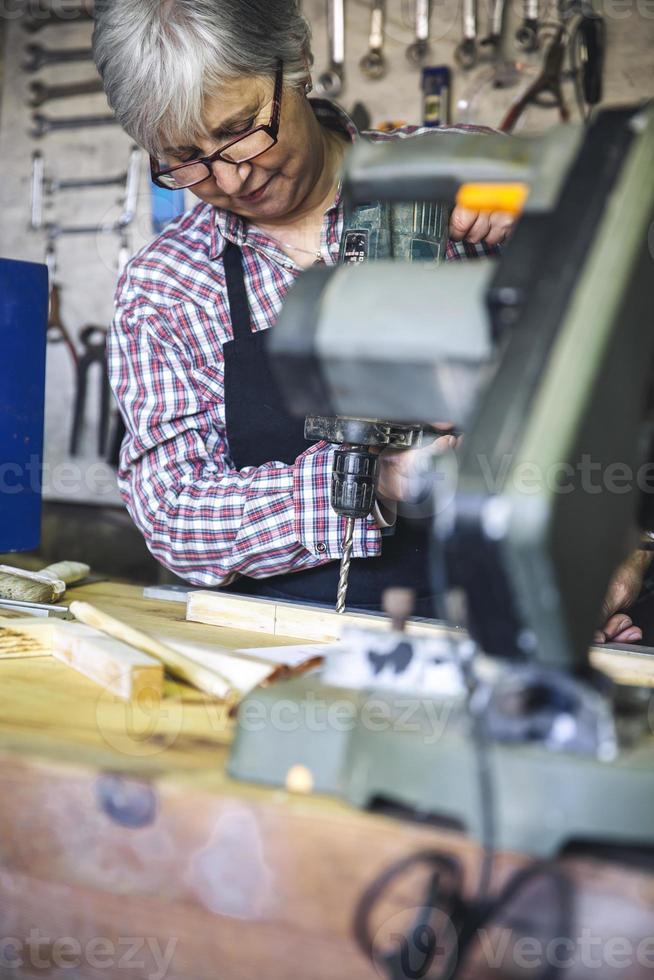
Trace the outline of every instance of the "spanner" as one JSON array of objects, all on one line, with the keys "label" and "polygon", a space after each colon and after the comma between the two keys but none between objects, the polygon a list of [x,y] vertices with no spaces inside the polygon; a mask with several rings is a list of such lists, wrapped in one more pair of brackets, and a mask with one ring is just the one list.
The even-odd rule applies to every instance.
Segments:
[{"label": "spanner", "polygon": [[57,85],[47,85],[39,81],[30,82],[30,94],[29,105],[34,108],[38,108],[47,102],[67,98],[103,92],[102,80],[98,77],[81,82]]},{"label": "spanner", "polygon": [[499,52],[502,40],[504,22],[505,0],[493,0],[491,19],[490,33],[480,42],[484,46],[491,47],[495,53]]},{"label": "spanner", "polygon": [[32,43],[25,46],[25,52],[28,60],[23,64],[23,70],[29,73],[34,73],[49,65],[69,63],[79,61],[92,60],[93,54],[91,48],[52,49],[44,47],[38,44]]},{"label": "spanner", "polygon": [[524,0],[524,9],[523,22],[516,32],[516,42],[521,49],[527,52],[533,52],[539,48],[539,0]]},{"label": "spanner", "polygon": [[386,0],[372,0],[370,36],[368,52],[363,57],[360,62],[360,68],[364,75],[370,79],[379,80],[386,74],[386,60],[383,53],[385,34],[385,28]]},{"label": "spanner", "polygon": [[134,217],[138,192],[138,183],[140,175],[141,152],[135,145],[131,151],[127,170],[117,175],[91,178],[74,178],[60,179],[47,177],[45,173],[44,159],[41,151],[35,151],[32,156],[32,187],[31,226],[34,231],[43,228],[43,214],[45,197],[60,192],[69,190],[90,189],[98,189],[115,186],[124,186],[123,211],[119,219],[119,224],[124,227],[130,224]]},{"label": "spanner", "polygon": [[51,132],[112,125],[117,125],[117,121],[114,115],[109,114],[105,115],[66,117],[54,119],[35,112],[32,118],[35,127],[30,134],[32,138],[39,139]]},{"label": "spanner", "polygon": [[68,25],[79,22],[88,22],[93,20],[93,15],[92,11],[84,8],[76,7],[67,11],[67,17],[62,17],[59,11],[53,10],[42,11],[38,17],[34,16],[22,22],[23,29],[30,34],[35,34],[47,26]]},{"label": "spanner", "polygon": [[409,45],[406,51],[407,58],[411,64],[418,66],[422,64],[429,54],[429,32],[430,10],[430,0],[414,0],[415,4],[415,24],[416,34],[415,41]]},{"label": "spanner", "polygon": [[463,38],[453,54],[457,63],[463,70],[469,70],[475,66],[478,59],[477,36],[478,13],[477,8],[477,0],[463,0],[462,10],[463,24]]},{"label": "spanner", "polygon": [[329,68],[319,76],[315,89],[321,94],[329,96],[338,96],[342,90],[344,73],[345,44],[344,0],[327,0],[327,15],[329,46]]}]

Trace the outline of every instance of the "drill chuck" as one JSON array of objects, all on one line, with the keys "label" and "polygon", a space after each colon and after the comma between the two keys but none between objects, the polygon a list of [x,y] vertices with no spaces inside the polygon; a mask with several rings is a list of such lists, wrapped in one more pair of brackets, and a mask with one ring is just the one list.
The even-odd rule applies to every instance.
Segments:
[{"label": "drill chuck", "polygon": [[347,518],[362,519],[369,515],[374,506],[379,457],[378,453],[372,453],[362,446],[338,447],[335,452],[332,474],[331,495],[331,504],[336,513]]}]

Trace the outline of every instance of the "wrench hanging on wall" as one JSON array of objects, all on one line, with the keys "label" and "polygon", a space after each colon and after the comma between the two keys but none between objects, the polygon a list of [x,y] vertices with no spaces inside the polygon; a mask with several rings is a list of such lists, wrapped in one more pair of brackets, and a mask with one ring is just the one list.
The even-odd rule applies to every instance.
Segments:
[{"label": "wrench hanging on wall", "polygon": [[478,47],[477,43],[478,33],[478,7],[477,0],[463,0],[462,7],[463,33],[462,40],[455,50],[454,56],[457,63],[463,70],[469,70],[476,65],[478,58]]},{"label": "wrench hanging on wall", "polygon": [[49,65],[64,64],[80,61],[92,61],[93,53],[91,48],[80,48],[58,49],[47,48],[38,44],[29,44],[24,47],[27,58],[22,67],[25,72],[34,73]]},{"label": "wrench hanging on wall", "polygon": [[429,40],[430,0],[414,0],[415,6],[415,26],[416,36],[414,41],[408,47],[406,53],[407,58],[411,64],[418,66],[424,62],[430,53]]},{"label": "wrench hanging on wall", "polygon": [[386,0],[372,0],[371,21],[368,52],[363,57],[360,62],[360,69],[365,76],[372,80],[382,79],[386,72],[387,64],[384,53],[386,5]]},{"label": "wrench hanging on wall", "polygon": [[99,93],[103,92],[103,82],[98,76],[85,81],[53,85],[47,85],[40,81],[31,81],[30,86],[30,93],[29,106],[37,108],[50,101]]},{"label": "wrench hanging on wall", "polygon": [[524,0],[524,5],[523,22],[516,32],[516,42],[521,49],[527,52],[532,52],[538,49],[539,45],[539,0]]},{"label": "wrench hanging on wall", "polygon": [[54,9],[46,11],[41,10],[38,15],[23,21],[21,25],[26,32],[30,34],[35,34],[46,27],[53,26],[67,26],[79,22],[91,22],[93,19],[93,11],[82,7],[72,9],[66,12],[66,16],[61,16],[65,11],[58,11]]},{"label": "wrench hanging on wall", "polygon": [[39,139],[52,132],[111,125],[117,125],[116,117],[110,114],[103,115],[68,117],[54,119],[35,112],[32,117],[34,127],[30,134],[32,138]]},{"label": "wrench hanging on wall", "polygon": [[329,46],[329,68],[319,76],[315,89],[321,94],[329,96],[338,96],[343,89],[345,50],[345,25],[344,0],[327,0],[327,15]]},{"label": "wrench hanging on wall", "polygon": [[494,54],[499,52],[502,40],[504,24],[505,0],[493,0],[491,12],[491,18],[490,33],[480,43],[492,49]]},{"label": "wrench hanging on wall", "polygon": [[[32,171],[31,226],[32,230],[39,230],[47,227],[48,233],[51,240],[61,235],[94,233],[109,230],[118,230],[126,228],[133,222],[136,212],[142,157],[142,151],[136,146],[132,146],[127,167],[124,172],[114,176],[90,177],[59,179],[48,177],[45,172],[45,163],[41,151],[35,151],[32,156]],[[121,201],[122,209],[119,219],[108,228],[104,226],[77,226],[67,227],[55,224],[45,225],[44,218],[44,208],[46,199],[57,193],[70,190],[99,189],[118,185],[124,188]]]}]

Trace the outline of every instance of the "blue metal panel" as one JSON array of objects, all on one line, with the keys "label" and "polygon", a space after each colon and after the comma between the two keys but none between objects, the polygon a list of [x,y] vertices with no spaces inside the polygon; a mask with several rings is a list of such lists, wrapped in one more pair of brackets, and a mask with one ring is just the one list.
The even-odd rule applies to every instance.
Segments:
[{"label": "blue metal panel", "polygon": [[155,234],[160,234],[167,225],[186,211],[186,202],[184,189],[172,191],[162,188],[155,184],[151,184],[152,227]]},{"label": "blue metal panel", "polygon": [[41,488],[45,385],[45,363],[48,308],[48,274],[45,266],[0,258],[0,552],[34,549],[38,546],[40,534]]}]

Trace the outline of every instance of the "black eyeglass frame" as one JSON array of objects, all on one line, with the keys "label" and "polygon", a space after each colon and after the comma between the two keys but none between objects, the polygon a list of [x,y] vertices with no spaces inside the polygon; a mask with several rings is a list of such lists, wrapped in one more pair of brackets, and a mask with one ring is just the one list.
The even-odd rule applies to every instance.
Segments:
[{"label": "black eyeglass frame", "polygon": [[[154,184],[167,190],[186,189],[202,182],[211,176],[211,164],[218,160],[237,166],[243,163],[257,158],[277,144],[281,112],[283,85],[283,61],[278,59],[277,64],[273,97],[273,105],[269,123],[260,125],[234,138],[210,156],[197,158],[163,169],[159,169],[157,160],[151,155],[150,160],[150,168],[151,178]],[[260,131],[265,132],[272,141],[270,145],[252,156],[240,161],[227,160],[223,155],[229,148]],[[184,168],[202,163],[207,169],[207,175],[183,187],[175,188],[163,183],[160,178]]]}]

